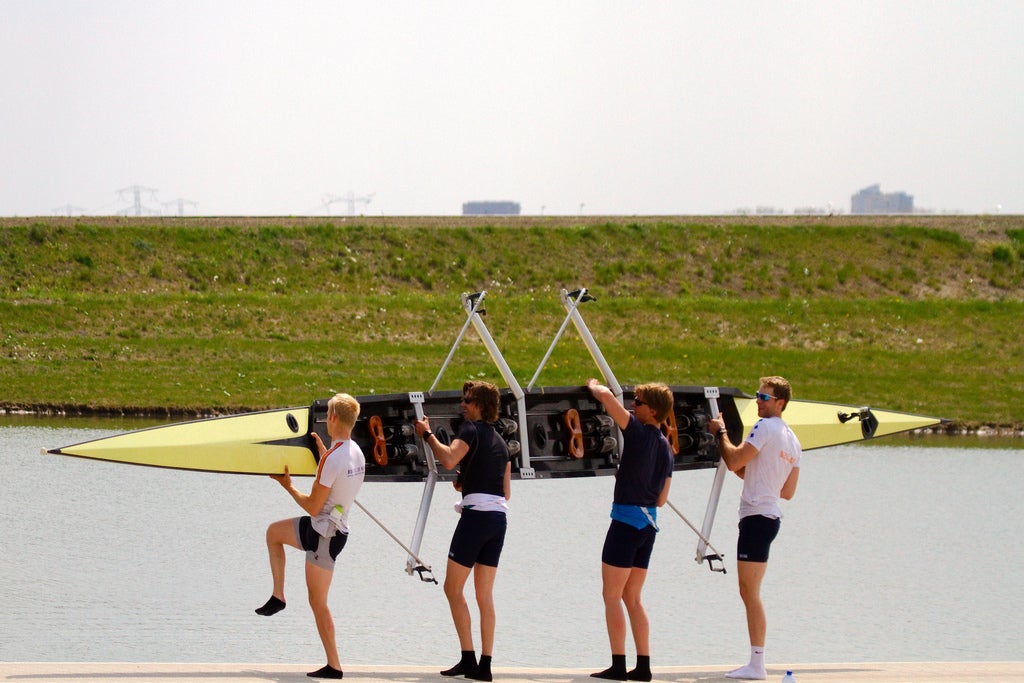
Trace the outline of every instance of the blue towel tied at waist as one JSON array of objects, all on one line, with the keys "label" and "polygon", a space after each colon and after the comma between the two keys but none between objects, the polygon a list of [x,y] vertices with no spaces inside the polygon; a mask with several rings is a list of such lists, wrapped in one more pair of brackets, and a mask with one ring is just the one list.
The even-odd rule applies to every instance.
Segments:
[{"label": "blue towel tied at waist", "polygon": [[657,508],[613,503],[611,514],[611,519],[628,524],[638,529],[643,529],[648,526],[653,526],[656,531],[660,529],[657,524]]}]

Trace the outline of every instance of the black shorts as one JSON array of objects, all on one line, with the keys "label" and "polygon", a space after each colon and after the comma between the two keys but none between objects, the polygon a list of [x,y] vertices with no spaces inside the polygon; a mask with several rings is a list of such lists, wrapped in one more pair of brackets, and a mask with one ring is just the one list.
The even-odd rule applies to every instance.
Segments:
[{"label": "black shorts", "polygon": [[507,515],[500,511],[480,511],[463,508],[458,525],[453,535],[448,556],[460,565],[471,568],[477,563],[493,567],[498,566],[507,530]]},{"label": "black shorts", "polygon": [[636,568],[647,569],[651,558],[657,531],[654,527],[649,525],[641,529],[617,520],[612,520],[607,533],[602,553],[602,563],[621,568]]},{"label": "black shorts", "polygon": [[295,527],[296,535],[300,545],[306,552],[306,561],[320,567],[333,571],[336,559],[346,544],[348,535],[337,531],[334,536],[328,539],[320,535],[312,526],[310,516],[296,518]]},{"label": "black shorts", "polygon": [[751,515],[741,519],[739,523],[739,534],[737,544],[737,561],[767,563],[769,556],[770,547],[779,532],[781,520],[760,515]]}]

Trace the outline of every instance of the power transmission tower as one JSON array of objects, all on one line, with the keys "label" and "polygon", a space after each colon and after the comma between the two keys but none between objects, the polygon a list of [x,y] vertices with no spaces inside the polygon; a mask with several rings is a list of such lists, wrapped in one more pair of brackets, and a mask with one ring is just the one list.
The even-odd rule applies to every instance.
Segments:
[{"label": "power transmission tower", "polygon": [[84,208],[72,205],[69,203],[62,206],[54,208],[53,211],[54,215],[65,215],[69,217],[76,215],[82,215],[85,210]]},{"label": "power transmission tower", "polygon": [[126,208],[119,211],[117,215],[132,215],[136,216],[151,215],[160,215],[160,211],[146,207],[142,203],[142,193],[149,193],[151,200],[156,201],[155,195],[158,190],[137,185],[133,185],[117,191],[119,198],[124,198],[125,195],[131,195],[133,199],[132,206]]},{"label": "power transmission tower", "polygon": [[180,198],[166,202],[162,202],[161,204],[166,207],[176,207],[177,215],[180,216],[185,216],[185,206],[187,205],[194,208],[198,206],[197,202],[192,201],[185,199]]},{"label": "power transmission tower", "polygon": [[375,193],[371,193],[367,195],[356,195],[350,191],[345,196],[339,196],[328,194],[324,196],[323,204],[329,216],[330,214],[330,205],[336,203],[342,203],[347,204],[349,216],[355,216],[356,204],[367,205],[371,201]]}]

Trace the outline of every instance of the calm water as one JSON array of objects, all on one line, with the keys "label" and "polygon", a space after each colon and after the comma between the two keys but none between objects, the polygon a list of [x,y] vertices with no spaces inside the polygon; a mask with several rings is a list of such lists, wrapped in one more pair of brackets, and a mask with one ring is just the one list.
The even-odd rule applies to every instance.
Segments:
[{"label": "calm water", "polygon": [[[263,477],[181,472],[40,455],[40,450],[112,433],[110,429],[1,426],[2,495],[0,502],[0,661],[320,662],[323,656],[305,597],[300,552],[289,552],[288,609],[268,620],[252,614],[271,589],[263,535],[268,522],[300,512],[275,482]],[[786,515],[764,586],[769,618],[768,662],[774,667],[804,661],[1023,660],[1024,546],[1019,539],[1024,450],[876,446],[822,449],[806,454],[797,497],[785,506]],[[608,657],[600,592],[599,560],[613,483],[609,477],[588,480],[514,482],[509,534],[496,589],[499,614],[495,666],[603,667]],[[442,589],[404,574],[405,553],[366,516],[355,510],[352,536],[339,562],[331,596],[344,663],[450,665],[459,651]],[[727,556],[727,576],[693,562],[696,537],[667,507],[644,594],[652,623],[654,665],[741,665],[748,655],[745,623],[735,584],[734,555],[738,478],[728,477],[711,542]],[[367,483],[359,499],[403,540],[410,538],[422,484]],[[438,485],[421,556],[442,575],[448,541],[457,519],[451,507],[457,496],[447,483]],[[713,472],[676,473],[670,500],[699,527]],[[311,478],[297,481],[307,491]]]}]

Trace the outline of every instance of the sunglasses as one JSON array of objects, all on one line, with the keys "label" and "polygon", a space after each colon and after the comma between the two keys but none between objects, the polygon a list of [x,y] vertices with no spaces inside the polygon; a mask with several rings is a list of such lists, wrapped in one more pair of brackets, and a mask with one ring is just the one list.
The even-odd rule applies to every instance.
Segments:
[{"label": "sunglasses", "polygon": [[759,400],[767,402],[768,401],[777,398],[766,393],[756,392],[755,396]]},{"label": "sunglasses", "polygon": [[461,397],[460,403],[465,404],[472,404],[473,402],[472,398],[467,397],[463,397],[462,399]]},{"label": "sunglasses", "polygon": [[648,405],[650,404],[638,398],[634,398],[633,401],[634,406],[641,406]]}]

